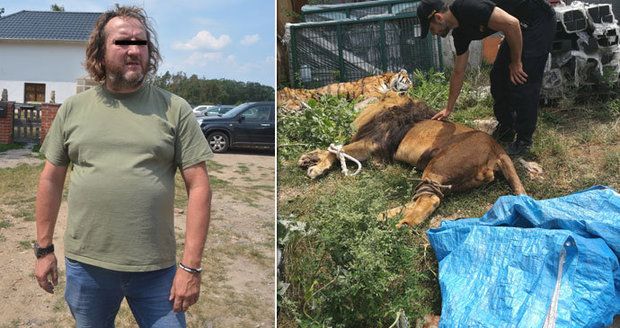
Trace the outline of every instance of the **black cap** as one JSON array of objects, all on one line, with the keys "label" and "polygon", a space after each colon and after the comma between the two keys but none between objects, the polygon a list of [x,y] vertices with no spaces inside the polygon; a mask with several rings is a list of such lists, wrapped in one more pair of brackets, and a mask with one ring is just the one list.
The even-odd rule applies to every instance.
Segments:
[{"label": "black cap", "polygon": [[434,14],[441,11],[445,6],[442,0],[422,0],[419,4],[417,8],[417,15],[421,25],[422,29],[420,38],[425,38],[429,30],[430,20]]}]

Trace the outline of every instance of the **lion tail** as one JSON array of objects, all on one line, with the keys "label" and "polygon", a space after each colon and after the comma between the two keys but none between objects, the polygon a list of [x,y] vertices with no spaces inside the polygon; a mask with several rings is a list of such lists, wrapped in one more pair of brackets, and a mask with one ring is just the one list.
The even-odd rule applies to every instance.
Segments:
[{"label": "lion tail", "polygon": [[524,188],[522,183],[517,173],[513,163],[510,157],[504,152],[499,156],[499,165],[503,175],[507,180],[513,190],[514,194],[518,195],[522,194],[526,194],[525,188]]}]

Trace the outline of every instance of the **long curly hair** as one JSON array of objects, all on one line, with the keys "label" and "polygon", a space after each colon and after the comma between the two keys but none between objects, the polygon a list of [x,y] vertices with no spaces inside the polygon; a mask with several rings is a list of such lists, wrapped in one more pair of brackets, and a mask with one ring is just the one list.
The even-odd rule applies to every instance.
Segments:
[{"label": "long curly hair", "polygon": [[89,40],[86,50],[86,58],[85,67],[95,81],[102,82],[106,80],[105,60],[106,42],[107,36],[105,32],[105,26],[113,17],[123,17],[134,18],[141,22],[146,32],[148,45],[148,55],[149,57],[147,69],[147,76],[153,76],[157,71],[161,58],[158,46],[156,34],[150,23],[145,11],[141,8],[133,6],[120,6],[117,4],[115,9],[106,11],[99,17],[91,34]]}]

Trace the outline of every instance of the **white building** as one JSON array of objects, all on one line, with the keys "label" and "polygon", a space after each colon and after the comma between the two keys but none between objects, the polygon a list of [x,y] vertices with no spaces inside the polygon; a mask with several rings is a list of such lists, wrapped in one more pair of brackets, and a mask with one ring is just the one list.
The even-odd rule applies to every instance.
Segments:
[{"label": "white building", "polygon": [[26,11],[22,11],[9,15],[0,17],[0,91],[7,88],[9,101],[38,103],[51,101],[52,90],[55,94],[55,102],[62,103],[68,97],[86,89],[89,83],[88,74],[84,67],[86,45],[95,23],[101,13]]}]

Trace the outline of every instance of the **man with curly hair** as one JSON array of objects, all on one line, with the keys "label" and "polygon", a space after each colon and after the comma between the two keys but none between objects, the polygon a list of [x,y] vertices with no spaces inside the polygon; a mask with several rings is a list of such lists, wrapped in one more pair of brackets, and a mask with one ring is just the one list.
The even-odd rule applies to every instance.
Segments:
[{"label": "man with curly hair", "polygon": [[[86,49],[86,69],[100,85],[67,99],[61,107],[41,148],[47,159],[39,181],[36,203],[36,258],[35,275],[39,286],[51,294],[58,281],[57,259],[54,254],[53,236],[67,170],[71,166],[67,226],[64,238],[66,273],[67,278],[65,298],[78,327],[114,327],[114,321],[122,300],[126,299],[140,327],[185,327],[185,311],[198,300],[201,281],[201,261],[210,218],[211,191],[205,161],[213,155],[194,118],[188,103],[181,98],[146,82],[156,72],[160,58],[155,35],[143,10],[138,7],[117,7],[100,15]],[[175,233],[173,221],[175,178],[177,167],[184,181],[188,197],[185,243],[182,257],[177,268]]]}]

